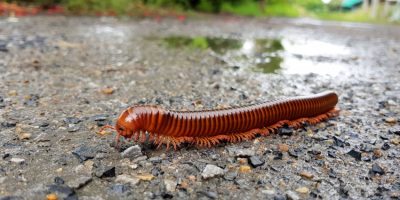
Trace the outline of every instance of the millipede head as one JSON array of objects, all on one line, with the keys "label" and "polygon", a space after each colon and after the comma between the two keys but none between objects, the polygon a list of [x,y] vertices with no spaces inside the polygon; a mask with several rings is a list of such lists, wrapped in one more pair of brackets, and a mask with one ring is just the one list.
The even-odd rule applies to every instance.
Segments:
[{"label": "millipede head", "polygon": [[[115,127],[116,132],[117,130],[118,135],[123,137],[126,138],[130,138],[134,136],[134,135],[139,136],[138,134],[140,131],[140,130],[137,125],[136,120],[137,117],[135,113],[131,113],[129,109],[131,108],[129,108],[124,111],[121,114],[118,118]],[[136,138],[135,138],[136,140],[138,139]]]}]

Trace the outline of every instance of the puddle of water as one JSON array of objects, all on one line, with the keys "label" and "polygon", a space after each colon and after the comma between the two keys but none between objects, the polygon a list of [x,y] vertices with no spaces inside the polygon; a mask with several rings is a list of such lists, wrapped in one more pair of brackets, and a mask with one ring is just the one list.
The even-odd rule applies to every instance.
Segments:
[{"label": "puddle of water", "polygon": [[214,52],[219,53],[225,53],[229,50],[236,50],[241,48],[243,43],[239,40],[233,39],[218,38],[204,37],[192,37],[176,36],[172,36],[170,37],[164,38],[163,40],[167,45],[168,47],[177,48],[186,47],[198,49],[205,49],[209,48],[213,50]]},{"label": "puddle of water", "polygon": [[257,72],[266,73],[274,73],[303,74],[312,73],[330,75],[338,75],[341,73],[345,73],[349,66],[342,62],[343,58],[349,57],[352,53],[348,47],[321,41],[317,40],[261,39],[235,39],[229,38],[207,37],[198,36],[198,37],[172,36],[161,39],[169,48],[178,48],[209,49],[226,62],[231,65],[235,65],[245,69],[247,68]]}]

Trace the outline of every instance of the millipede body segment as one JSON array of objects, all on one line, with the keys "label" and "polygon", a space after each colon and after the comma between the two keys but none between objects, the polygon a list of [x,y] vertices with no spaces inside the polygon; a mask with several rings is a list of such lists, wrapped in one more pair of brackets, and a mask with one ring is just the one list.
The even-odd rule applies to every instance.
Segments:
[{"label": "millipede body segment", "polygon": [[326,119],[338,115],[338,110],[334,108],[338,101],[338,97],[336,93],[332,92],[325,92],[307,96],[292,97],[246,106],[227,109],[196,111],[178,111],[168,110],[155,106],[149,106],[143,105],[130,107],[123,111],[120,115],[115,126],[117,133],[117,143],[121,136],[129,140],[144,141],[149,140],[159,145],[166,144],[168,148],[171,144],[175,148],[182,143],[191,143],[201,146],[211,146],[217,144],[222,141],[235,142],[253,138],[257,135],[265,136],[274,131],[285,124],[292,127],[297,128],[301,126],[303,122],[314,124]]}]

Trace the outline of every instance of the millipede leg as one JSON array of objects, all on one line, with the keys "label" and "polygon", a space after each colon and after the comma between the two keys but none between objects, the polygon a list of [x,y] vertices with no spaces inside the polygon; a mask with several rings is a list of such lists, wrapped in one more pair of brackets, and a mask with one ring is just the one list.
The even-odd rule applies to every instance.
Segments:
[{"label": "millipede leg", "polygon": [[146,140],[146,134],[144,131],[141,135],[140,140],[141,143],[144,143]]},{"label": "millipede leg", "polygon": [[120,135],[118,133],[115,139],[117,141],[115,141],[116,143],[115,147],[118,148],[119,148],[120,139]]},{"label": "millipede leg", "polygon": [[110,125],[104,125],[106,126],[102,126],[97,133],[98,134],[103,135],[105,135],[101,133],[106,129],[110,129],[115,130],[115,127]]}]

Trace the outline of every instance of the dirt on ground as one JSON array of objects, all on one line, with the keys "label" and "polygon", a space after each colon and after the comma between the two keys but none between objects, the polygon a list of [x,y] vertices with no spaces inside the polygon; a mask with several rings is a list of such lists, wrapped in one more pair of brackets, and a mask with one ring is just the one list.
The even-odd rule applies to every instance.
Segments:
[{"label": "dirt on ground", "polygon": [[[52,17],[41,16],[30,18],[1,18],[0,24],[0,199],[84,199],[340,199],[400,199],[400,193],[400,33],[400,28],[393,26],[330,22],[302,19],[262,19],[227,17],[209,17],[189,19],[183,22],[172,19],[161,20],[78,17]],[[186,144],[177,150],[156,149],[154,145],[129,142],[124,143],[120,149],[115,149],[115,134],[101,135],[95,133],[104,125],[113,124],[121,111],[133,104],[154,104],[172,110],[201,110],[243,105],[284,97],[313,94],[328,90],[336,91],[339,96],[340,115],[325,122],[295,130],[285,127],[272,135],[234,144],[226,143],[210,148],[199,148]]]}]

